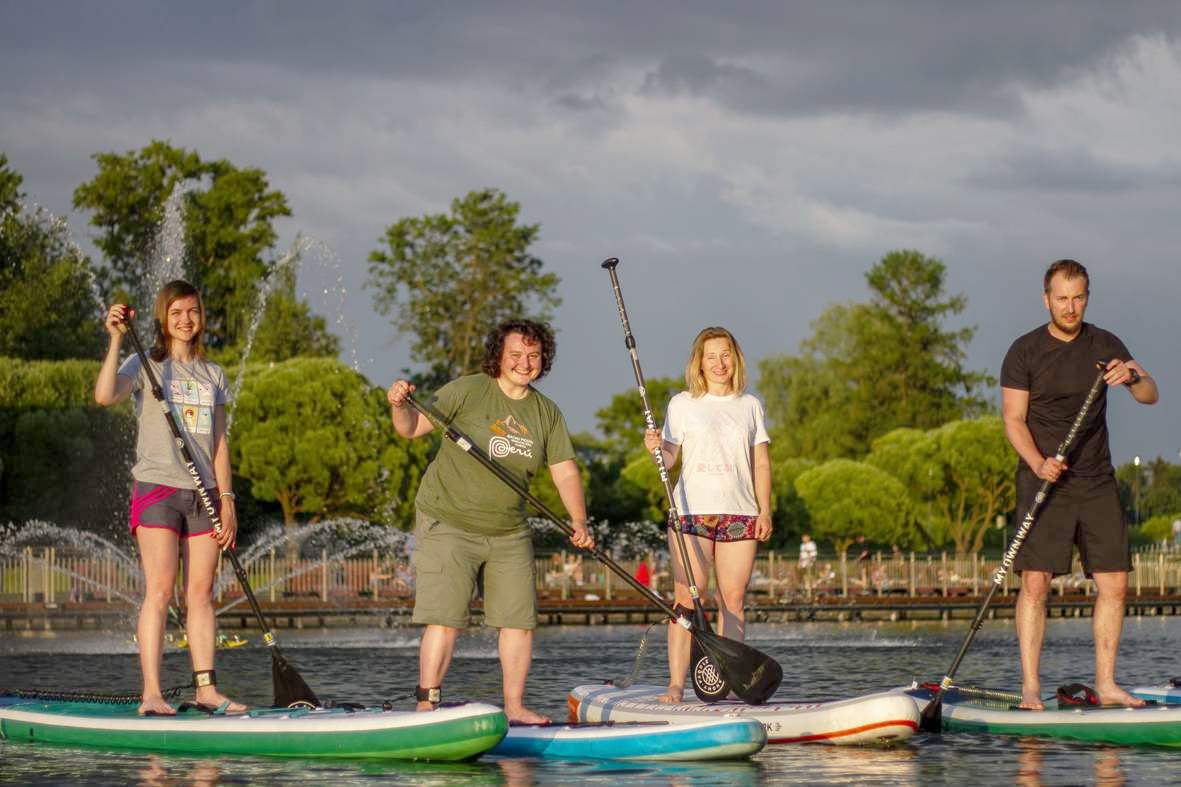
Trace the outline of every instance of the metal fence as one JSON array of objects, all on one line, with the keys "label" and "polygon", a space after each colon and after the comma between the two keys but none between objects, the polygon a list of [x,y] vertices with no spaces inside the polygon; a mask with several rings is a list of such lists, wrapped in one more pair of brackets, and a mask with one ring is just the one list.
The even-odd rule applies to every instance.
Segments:
[{"label": "metal fence", "polygon": [[[749,591],[755,601],[789,603],[819,596],[867,595],[905,597],[982,595],[999,563],[999,558],[955,554],[878,553],[860,561],[843,556],[820,556],[812,567],[802,567],[794,555],[786,552],[761,552],[756,560]],[[317,556],[289,559],[273,551],[245,563],[252,587],[261,602],[295,598],[328,600],[410,598],[413,594],[413,574],[405,557],[388,557],[375,551],[367,557],[333,558],[326,550]],[[85,554],[52,547],[25,547],[19,554],[0,559],[0,602],[53,604],[97,601],[137,603],[143,592],[142,576],[129,559]],[[609,601],[634,596],[637,592],[595,560],[562,552],[536,558],[535,575],[538,593],[547,598]],[[1155,548],[1134,553],[1129,592],[1132,596],[1181,593],[1181,551]],[[618,561],[633,577],[647,574],[651,588],[668,598],[673,588],[667,555],[650,554],[644,558]],[[1093,594],[1093,586],[1076,563],[1073,572],[1052,581],[1054,594]],[[222,565],[215,593],[219,605],[231,604],[243,594],[229,565]],[[1011,573],[1005,579],[1004,592],[1015,592],[1018,583]],[[698,578],[704,592],[706,578]]]}]

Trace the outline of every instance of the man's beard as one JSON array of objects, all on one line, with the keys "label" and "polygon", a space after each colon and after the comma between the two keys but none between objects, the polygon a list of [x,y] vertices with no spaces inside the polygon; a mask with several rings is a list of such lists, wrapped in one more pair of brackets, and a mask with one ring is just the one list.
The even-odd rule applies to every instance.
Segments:
[{"label": "man's beard", "polygon": [[1062,322],[1058,316],[1052,314],[1052,321],[1055,327],[1061,332],[1068,335],[1077,335],[1081,330],[1083,323],[1080,315],[1078,321],[1071,325]]}]

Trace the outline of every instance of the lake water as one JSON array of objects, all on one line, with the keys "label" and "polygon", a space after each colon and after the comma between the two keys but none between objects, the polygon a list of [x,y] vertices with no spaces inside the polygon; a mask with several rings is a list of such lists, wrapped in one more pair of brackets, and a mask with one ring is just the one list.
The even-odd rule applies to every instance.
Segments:
[{"label": "lake water", "polygon": [[[815,746],[771,746],[751,761],[719,764],[644,765],[484,759],[464,764],[387,764],[234,758],[189,758],[37,746],[0,741],[0,782],[36,785],[72,783],[123,785],[303,784],[359,785],[383,781],[427,785],[476,784],[581,784],[676,785],[793,783],[808,784],[1125,784],[1181,782],[1181,753],[1171,750],[1138,749],[958,734],[920,736],[886,749]],[[968,624],[917,623],[773,624],[751,625],[750,643],[779,660],[786,674],[779,698],[809,700],[848,697],[919,680],[938,680],[947,668]],[[416,684],[417,630],[411,628],[282,631],[279,635],[284,652],[321,698],[371,702],[408,695]],[[138,667],[129,627],[123,632],[0,633],[0,686],[127,691],[138,689]],[[629,675],[644,626],[546,627],[537,632],[528,703],[558,720],[565,717],[565,695],[571,687]],[[1124,685],[1155,683],[1181,672],[1181,618],[1139,618],[1126,621],[1119,673]],[[494,631],[475,629],[463,634],[445,686],[446,698],[499,702],[500,690]],[[1089,619],[1049,620],[1042,681],[1047,690],[1072,681],[1094,682]],[[957,676],[963,683],[1015,686],[1020,672],[1012,621],[989,621],[978,636]],[[237,698],[261,705],[270,701],[270,659],[255,633],[249,647],[219,652],[218,670],[222,685]],[[664,682],[663,626],[656,626],[643,662],[641,682]],[[167,655],[165,686],[188,682],[187,655],[179,652]]]}]

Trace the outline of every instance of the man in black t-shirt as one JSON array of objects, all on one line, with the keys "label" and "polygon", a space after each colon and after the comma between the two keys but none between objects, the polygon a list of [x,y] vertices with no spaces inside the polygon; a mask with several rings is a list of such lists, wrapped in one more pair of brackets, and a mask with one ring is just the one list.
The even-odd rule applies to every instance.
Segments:
[{"label": "man in black t-shirt", "polygon": [[1052,577],[1070,572],[1073,546],[1077,544],[1086,575],[1093,578],[1098,592],[1093,615],[1096,662],[1095,688],[1102,704],[1144,705],[1115,684],[1115,667],[1131,563],[1126,524],[1123,519],[1111,460],[1106,422],[1106,388],[1097,397],[1064,462],[1053,456],[1082,406],[1102,359],[1107,386],[1126,386],[1136,402],[1153,405],[1159,396],[1155,382],[1115,335],[1083,321],[1089,295],[1089,278],[1084,266],[1072,260],[1059,260],[1051,265],[1044,276],[1044,301],[1051,321],[1015,340],[1002,365],[1003,418],[1007,437],[1018,454],[1017,491],[1020,510],[1027,510],[1043,480],[1055,484],[1013,565],[1022,578],[1016,613],[1023,677],[1021,708],[1041,710],[1039,665],[1045,625],[1045,605]]}]

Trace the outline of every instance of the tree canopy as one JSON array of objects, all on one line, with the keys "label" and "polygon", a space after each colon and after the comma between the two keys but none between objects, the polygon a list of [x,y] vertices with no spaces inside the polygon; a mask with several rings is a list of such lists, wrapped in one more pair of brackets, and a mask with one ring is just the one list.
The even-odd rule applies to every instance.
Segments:
[{"label": "tree canopy", "polygon": [[374,304],[400,334],[412,336],[411,359],[427,366],[427,373],[417,379],[431,386],[477,370],[484,354],[484,340],[489,330],[507,318],[529,317],[547,322],[561,301],[555,292],[560,278],[543,270],[545,264],[527,250],[539,235],[540,226],[517,224],[520,206],[495,189],[483,189],[452,200],[450,212],[401,219],[388,227],[382,239],[386,247],[371,252],[367,286],[374,290]]},{"label": "tree canopy", "polygon": [[795,485],[810,514],[813,536],[818,540],[827,540],[833,543],[838,553],[843,553],[858,535],[863,535],[871,542],[896,544],[903,546],[913,543],[915,532],[911,525],[913,519],[910,502],[902,483],[888,473],[870,464],[844,459],[834,459],[804,472],[796,478]]},{"label": "tree canopy", "polygon": [[[91,211],[90,224],[101,230],[95,241],[105,257],[97,278],[107,301],[120,294],[139,304],[151,304],[156,293],[147,291],[152,285],[153,247],[165,216],[165,205],[176,187],[183,190],[185,276],[202,291],[207,317],[206,338],[212,349],[224,349],[243,341],[258,301],[259,284],[275,270],[274,246],[277,236],[273,223],[278,218],[292,214],[281,191],[271,189],[264,170],[238,167],[226,159],[205,160],[197,153],[156,139],[138,151],[95,154],[99,173],[74,191],[74,207]],[[293,287],[276,291],[274,313],[285,322],[284,328],[294,342],[313,347],[335,346],[322,325],[309,315],[306,305],[295,302]],[[258,360],[276,360],[259,355]]]},{"label": "tree canopy", "polygon": [[247,375],[236,404],[234,435],[231,446],[235,472],[251,481],[254,497],[278,502],[288,525],[301,517],[315,521],[328,516],[355,515],[406,527],[419,477],[425,465],[431,441],[398,441],[390,423],[384,391],[374,388],[359,374],[332,358],[295,358]]},{"label": "tree canopy", "polygon": [[1015,455],[1010,447],[1000,417],[990,417],[952,421],[932,430],[898,429],[876,440],[865,461],[892,474],[906,487],[924,534],[932,540],[932,546],[940,546],[950,541],[960,554],[980,550],[997,514],[1007,513],[1015,507]]},{"label": "tree canopy", "polygon": [[932,428],[952,419],[971,416],[988,410],[980,390],[993,382],[986,374],[964,369],[965,348],[975,329],[946,330],[942,322],[963,311],[966,301],[962,295],[945,296],[945,265],[914,250],[887,253],[865,276],[871,292],[870,302],[839,304],[829,307],[812,323],[813,334],[801,343],[799,354],[767,357],[760,362],[759,391],[764,393],[773,439],[785,441],[790,455],[819,459],[864,456],[874,438],[899,427]]},{"label": "tree canopy", "polygon": [[101,310],[92,289],[94,273],[90,261],[71,240],[65,223],[41,208],[26,209],[20,189],[22,177],[8,165],[7,157],[0,153],[0,355],[32,360],[53,360],[93,357],[100,351],[103,333],[100,326]]}]

